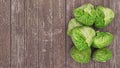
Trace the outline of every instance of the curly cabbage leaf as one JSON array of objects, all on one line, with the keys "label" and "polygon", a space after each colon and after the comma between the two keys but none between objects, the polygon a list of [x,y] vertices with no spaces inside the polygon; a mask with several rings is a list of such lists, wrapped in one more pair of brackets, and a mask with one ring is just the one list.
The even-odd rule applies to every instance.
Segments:
[{"label": "curly cabbage leaf", "polygon": [[93,25],[94,21],[95,23],[96,13],[96,12],[93,5],[89,3],[84,5],[83,5],[80,7],[73,10],[73,13],[75,17],[75,19],[84,25],[90,26]]},{"label": "curly cabbage leaf", "polygon": [[90,27],[84,26],[82,27],[80,27],[80,31],[83,36],[85,37],[86,41],[86,42],[88,45],[90,47],[93,41],[94,40],[92,40],[95,35],[95,30]]},{"label": "curly cabbage leaf", "polygon": [[67,34],[69,37],[71,35],[73,27],[74,28],[80,26],[82,26],[82,24],[80,24],[77,20],[76,22],[76,18],[75,20],[74,18],[70,20],[68,25]]},{"label": "curly cabbage leaf", "polygon": [[74,46],[73,46],[70,51],[70,54],[73,59],[77,62],[82,63],[88,63],[90,60],[91,54],[91,50],[92,49],[88,48],[85,50],[81,51],[77,50],[78,49]]},{"label": "curly cabbage leaf", "polygon": [[99,49],[93,53],[93,60],[99,62],[105,62],[111,59],[112,57],[112,52],[107,48],[101,48],[103,49]]},{"label": "curly cabbage leaf", "polygon": [[92,46],[96,48],[102,48],[108,46],[112,43],[113,39],[113,35],[111,33],[107,32],[99,32],[99,30],[96,34],[96,35],[93,39],[93,45]]},{"label": "curly cabbage leaf", "polygon": [[110,24],[114,18],[115,15],[112,9],[103,7],[102,6],[98,6],[96,9],[96,17],[95,26],[98,28],[102,28]]},{"label": "curly cabbage leaf", "polygon": [[86,49],[91,46],[93,39],[93,38],[95,35],[95,31],[90,27],[84,26],[80,26],[82,27],[77,27],[72,30],[72,32],[71,37],[73,42],[77,49],[81,51],[82,50]]}]

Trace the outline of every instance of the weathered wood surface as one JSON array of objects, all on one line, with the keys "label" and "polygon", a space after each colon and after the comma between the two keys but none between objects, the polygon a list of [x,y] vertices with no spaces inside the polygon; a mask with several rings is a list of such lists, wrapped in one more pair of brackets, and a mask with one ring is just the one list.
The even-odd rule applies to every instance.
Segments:
[{"label": "weathered wood surface", "polygon": [[[120,68],[120,41],[120,0],[0,0],[0,68]],[[109,61],[106,63],[97,63],[93,61],[87,64],[81,64],[74,62],[71,58],[69,54],[70,49],[73,45],[70,39],[66,34],[67,25],[69,20],[73,17],[72,10],[77,7],[78,7],[83,4],[89,2],[95,5],[95,6],[100,5],[104,5],[104,6],[112,8],[116,14],[115,18],[112,24],[102,30],[105,31],[110,31],[115,36],[114,41],[109,48],[112,50],[113,54],[113,58]]]}]

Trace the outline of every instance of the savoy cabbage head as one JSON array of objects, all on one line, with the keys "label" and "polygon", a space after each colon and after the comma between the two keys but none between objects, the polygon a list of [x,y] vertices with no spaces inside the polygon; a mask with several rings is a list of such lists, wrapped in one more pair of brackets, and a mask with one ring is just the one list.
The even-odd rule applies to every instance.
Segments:
[{"label": "savoy cabbage head", "polygon": [[105,62],[111,59],[112,57],[112,52],[107,48],[101,48],[103,49],[99,49],[93,53],[93,60],[99,62]]},{"label": "savoy cabbage head", "polygon": [[80,7],[79,7],[75,9],[74,9],[73,13],[75,17],[75,19],[84,25],[89,26],[93,25],[95,21],[96,16],[96,12],[93,5],[89,3],[87,4],[85,4]]},{"label": "savoy cabbage head", "polygon": [[96,9],[96,17],[95,26],[98,28],[102,28],[110,24],[114,18],[115,15],[112,9],[103,7],[104,6],[98,6]]},{"label": "savoy cabbage head", "polygon": [[95,30],[90,27],[84,26],[80,26],[82,27],[77,27],[72,30],[72,32],[71,37],[73,42],[77,49],[81,51],[82,50],[86,49],[86,48],[90,47],[93,41],[93,37],[95,36]]},{"label": "savoy cabbage head", "polygon": [[73,59],[77,62],[82,63],[88,63],[90,61],[91,55],[91,50],[92,49],[88,48],[85,50],[80,51],[74,46],[73,46],[70,51],[70,54]]},{"label": "savoy cabbage head", "polygon": [[102,48],[108,46],[112,43],[113,39],[113,35],[111,33],[107,32],[101,32],[97,31],[96,34],[96,35],[93,39],[93,45],[92,46],[96,48]]}]

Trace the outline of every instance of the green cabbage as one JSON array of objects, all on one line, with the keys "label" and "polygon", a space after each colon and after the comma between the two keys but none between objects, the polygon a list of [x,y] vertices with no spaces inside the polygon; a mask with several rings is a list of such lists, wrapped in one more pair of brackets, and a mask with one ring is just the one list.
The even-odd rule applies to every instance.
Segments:
[{"label": "green cabbage", "polygon": [[81,6],[81,7],[74,9],[73,13],[75,17],[76,20],[85,25],[89,26],[93,25],[93,24],[95,21],[96,16],[96,12],[93,5],[89,3],[87,4]]},{"label": "green cabbage", "polygon": [[86,48],[90,47],[93,41],[93,37],[95,36],[95,32],[94,29],[93,29],[90,27],[84,26],[80,26],[82,27],[77,27],[72,30],[72,32],[71,37],[73,42],[77,49],[81,51],[82,50],[86,49]]},{"label": "green cabbage", "polygon": [[99,62],[105,62],[111,59],[112,57],[112,52],[107,48],[101,48],[103,49],[99,49],[93,53],[93,60]]},{"label": "green cabbage", "polygon": [[85,50],[81,51],[77,50],[75,46],[73,46],[70,51],[70,54],[73,59],[77,62],[82,63],[88,63],[90,61],[91,53],[91,49],[89,48]]},{"label": "green cabbage", "polygon": [[102,28],[110,24],[114,18],[115,16],[114,12],[110,8],[102,7],[104,6],[99,6],[95,9],[93,5],[89,3],[87,4],[85,4],[80,7],[76,8],[73,10],[73,14],[75,18],[70,19],[69,24],[68,22],[67,35],[70,36],[72,41],[74,45],[70,50],[70,55],[76,62],[83,63],[88,63],[90,61],[91,57],[91,50],[92,48],[94,52],[92,53],[92,57],[94,61],[101,62],[105,62],[111,59],[112,57],[112,52],[106,47],[109,46],[111,44],[114,38],[112,34],[108,32],[98,32],[100,31],[95,32],[95,31],[96,30],[89,26],[92,26],[98,28]]},{"label": "green cabbage", "polygon": [[92,46],[96,48],[102,48],[110,45],[113,40],[113,35],[111,33],[107,32],[97,32],[96,35],[93,40],[93,45]]},{"label": "green cabbage", "polygon": [[80,26],[82,26],[82,24],[80,24],[80,23],[76,21],[77,20],[73,18],[73,19],[70,20],[68,25],[67,34],[69,37],[71,35],[73,27],[74,28]]},{"label": "green cabbage", "polygon": [[111,23],[114,17],[115,16],[113,11],[111,9],[100,6],[99,5],[96,9],[96,17],[95,26],[98,28],[102,28],[106,26]]}]

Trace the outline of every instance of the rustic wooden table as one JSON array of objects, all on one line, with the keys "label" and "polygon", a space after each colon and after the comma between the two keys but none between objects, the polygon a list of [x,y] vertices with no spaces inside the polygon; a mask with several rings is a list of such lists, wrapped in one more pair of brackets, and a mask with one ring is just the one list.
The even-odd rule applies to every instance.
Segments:
[{"label": "rustic wooden table", "polygon": [[[0,0],[0,68],[120,68],[120,19],[120,0]],[[113,54],[113,58],[109,61],[105,63],[97,63],[93,61],[87,64],[81,64],[74,62],[71,58],[69,54],[70,49],[73,45],[70,39],[66,34],[67,25],[69,20],[73,17],[72,12],[72,10],[76,7],[78,7],[83,4],[89,2],[95,5],[103,5],[111,8],[115,11],[116,15],[115,19],[112,24],[102,30],[104,31],[108,31],[115,35],[114,41],[109,48],[112,50]]]}]

